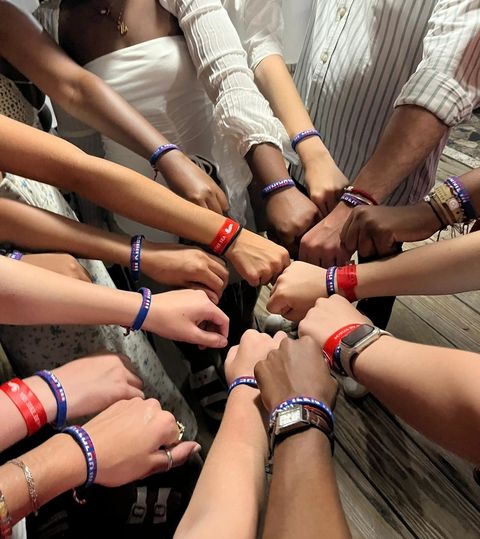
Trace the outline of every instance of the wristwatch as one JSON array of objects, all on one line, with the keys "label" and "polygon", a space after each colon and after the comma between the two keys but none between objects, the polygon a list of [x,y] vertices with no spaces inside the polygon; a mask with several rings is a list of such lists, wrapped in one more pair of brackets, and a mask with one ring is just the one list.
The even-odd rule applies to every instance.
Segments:
[{"label": "wristwatch", "polygon": [[351,367],[353,359],[364,350],[384,335],[392,336],[392,334],[377,327],[367,324],[363,324],[342,338],[339,344],[339,357],[342,367],[349,377],[354,378]]},{"label": "wristwatch", "polygon": [[274,423],[271,425],[269,433],[270,443],[270,457],[272,457],[275,444],[282,439],[290,435],[313,427],[322,431],[329,439],[332,446],[333,453],[333,433],[324,417],[318,412],[309,407],[299,404],[295,404],[286,409],[278,411],[275,417]]}]

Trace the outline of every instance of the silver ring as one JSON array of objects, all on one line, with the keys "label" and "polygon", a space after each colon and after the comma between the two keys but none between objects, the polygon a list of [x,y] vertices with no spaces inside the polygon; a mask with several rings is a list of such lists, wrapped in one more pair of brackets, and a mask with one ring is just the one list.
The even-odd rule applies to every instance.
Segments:
[{"label": "silver ring", "polygon": [[164,450],[168,459],[167,472],[170,471],[173,466],[173,458],[170,450],[165,448],[164,449]]}]

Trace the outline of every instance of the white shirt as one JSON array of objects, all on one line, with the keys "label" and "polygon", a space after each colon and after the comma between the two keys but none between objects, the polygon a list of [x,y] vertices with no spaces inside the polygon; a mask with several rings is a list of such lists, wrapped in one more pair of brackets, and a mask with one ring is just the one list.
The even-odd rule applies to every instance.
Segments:
[{"label": "white shirt", "polygon": [[[347,177],[353,180],[374,151],[384,128],[396,107],[402,105],[416,105],[430,111],[448,126],[453,126],[465,119],[480,102],[480,0],[316,0],[313,5],[309,27],[295,75],[295,81],[315,125],[336,162]],[[409,175],[387,200],[389,204],[416,203],[433,185],[439,157],[446,140],[444,140],[413,173]]]}]

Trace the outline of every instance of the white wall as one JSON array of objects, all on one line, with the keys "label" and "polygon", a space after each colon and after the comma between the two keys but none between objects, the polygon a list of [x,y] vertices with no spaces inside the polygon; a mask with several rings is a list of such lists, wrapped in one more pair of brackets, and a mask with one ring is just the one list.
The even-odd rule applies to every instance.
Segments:
[{"label": "white wall", "polygon": [[287,64],[296,64],[301,50],[306,32],[310,12],[312,6],[313,0],[282,0],[282,4],[284,17],[284,56]]}]

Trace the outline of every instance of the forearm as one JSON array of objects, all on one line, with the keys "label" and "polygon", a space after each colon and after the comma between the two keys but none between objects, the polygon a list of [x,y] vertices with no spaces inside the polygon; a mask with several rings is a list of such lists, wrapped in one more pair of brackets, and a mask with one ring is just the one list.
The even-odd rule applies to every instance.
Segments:
[{"label": "forearm", "polygon": [[412,249],[389,259],[358,265],[357,270],[358,285],[354,290],[358,298],[409,295],[429,295],[450,294],[480,289],[480,232]]},{"label": "forearm", "polygon": [[272,145],[268,144],[260,144],[253,147],[246,155],[246,159],[253,176],[254,181],[260,189],[261,188],[277,180],[288,178],[289,176],[283,156],[279,149]]},{"label": "forearm", "polygon": [[10,172],[50,184],[60,188],[74,191],[105,208],[147,225],[205,244],[209,244],[224,221],[222,216],[188,202],[174,194],[164,187],[142,176],[131,170],[98,158],[88,156],[72,145],[62,140],[4,117],[0,117],[0,128],[6,135],[0,139],[0,170]]},{"label": "forearm", "polygon": [[448,131],[448,127],[429,111],[415,106],[407,105],[396,108],[380,139],[372,156],[366,164],[360,171],[354,182],[355,186],[368,192],[379,202],[387,198],[404,179],[423,162],[426,158],[436,147]]},{"label": "forearm", "polygon": [[[70,436],[60,433],[21,457],[22,461],[29,467],[33,476],[38,497],[39,506],[43,505],[64,492],[81,484],[86,480],[86,467],[85,460],[80,449]],[[28,494],[27,485],[23,472],[18,467],[11,464],[6,464],[0,468],[0,487],[4,495],[10,515],[15,523],[32,512],[31,502]]]},{"label": "forearm", "polygon": [[265,484],[264,468],[267,448],[266,435],[260,411],[256,402],[259,397],[259,392],[247,386],[236,387],[228,399],[225,413],[219,430],[212,445],[188,508],[174,536],[178,539],[211,539],[213,529],[217,537],[228,537],[232,539],[252,539],[256,537],[260,507],[263,500]]},{"label": "forearm", "polygon": [[440,445],[475,463],[480,462],[480,451],[478,443],[480,436],[480,398],[478,390],[478,380],[480,376],[480,356],[470,352],[416,344],[385,336],[374,343],[358,356],[353,365],[353,371],[357,380],[364,385],[386,406],[417,430]]},{"label": "forearm", "polygon": [[350,537],[339,495],[328,438],[321,432],[313,427],[305,431],[288,437],[277,445],[274,452],[273,475],[268,502],[266,521],[263,535],[263,539],[287,539],[300,536],[304,539],[323,537],[337,539]]}]

